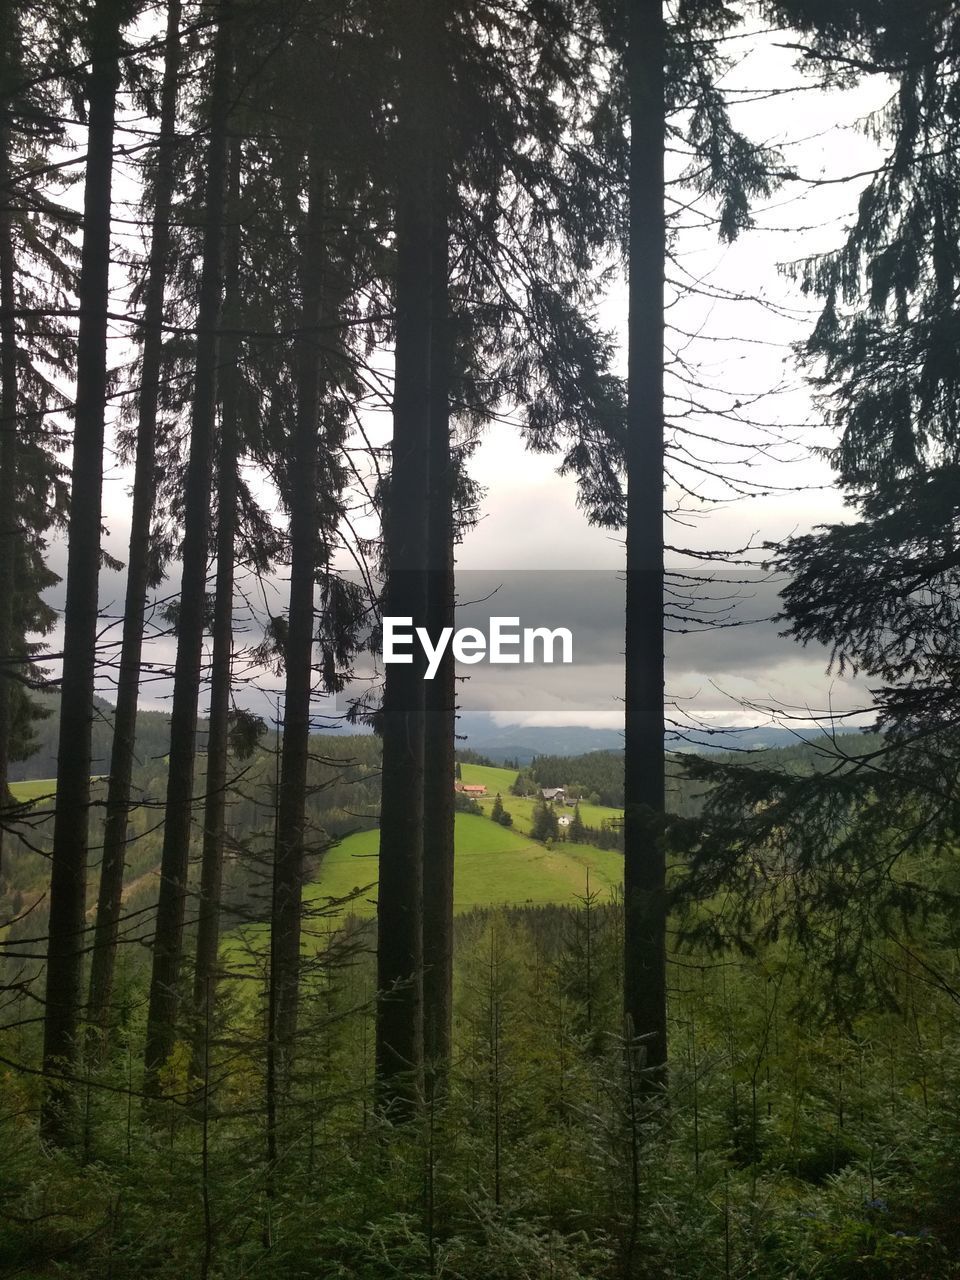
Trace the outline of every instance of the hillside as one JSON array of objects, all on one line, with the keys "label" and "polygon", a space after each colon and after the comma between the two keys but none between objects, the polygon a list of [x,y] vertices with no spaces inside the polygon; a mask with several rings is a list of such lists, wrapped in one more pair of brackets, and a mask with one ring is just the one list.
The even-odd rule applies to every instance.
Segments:
[{"label": "hillside", "polygon": [[[462,781],[466,784],[487,786],[487,796],[480,798],[479,802],[485,813],[489,813],[497,793],[501,795],[505,810],[512,815],[515,827],[528,835],[530,831],[536,802],[536,797],[520,797],[510,794],[510,789],[517,777],[517,770],[463,763],[461,767]],[[584,824],[591,827],[600,828],[605,822],[622,817],[622,809],[581,801],[580,806],[581,818]],[[573,804],[555,807],[558,815],[573,815],[574,808]]]},{"label": "hillside", "polygon": [[[34,750],[24,759],[11,762],[9,773],[10,781],[17,781],[53,778],[56,772],[59,726],[59,692],[49,692],[31,695],[44,709],[47,714],[33,723]],[[165,711],[141,710],[137,718],[136,757],[140,765],[148,765],[167,753],[169,741],[169,714]],[[99,775],[108,771],[113,732],[113,706],[102,698],[95,698],[95,716],[92,727],[92,772]],[[198,725],[202,734],[205,730],[206,722],[202,719]]]},{"label": "hillside", "polygon": [[[571,905],[586,892],[589,873],[590,890],[596,890],[605,901],[622,885],[622,856],[614,852],[561,842],[549,848],[477,815],[457,813],[456,824],[455,911],[462,914],[479,907]],[[326,853],[315,880],[305,888],[304,902],[315,914],[373,916],[375,911],[379,832],[370,829],[350,836]]]}]

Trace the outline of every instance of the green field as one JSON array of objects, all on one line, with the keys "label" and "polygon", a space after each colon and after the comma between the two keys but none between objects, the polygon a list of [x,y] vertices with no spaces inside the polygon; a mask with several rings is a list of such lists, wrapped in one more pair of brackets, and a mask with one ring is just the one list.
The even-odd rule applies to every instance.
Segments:
[{"label": "green field", "polygon": [[[478,800],[485,812],[489,812],[495,796],[499,791],[505,808],[513,816],[515,828],[529,834],[536,798],[517,797],[510,794],[510,788],[517,776],[516,770],[463,763],[461,767],[461,780],[466,784],[487,786],[488,795]],[[581,819],[585,825],[599,829],[605,821],[622,816],[622,810],[580,802]],[[557,814],[573,814],[574,805],[556,807]]]},{"label": "green field", "polygon": [[51,779],[34,779],[11,783],[10,790],[15,800],[22,803],[31,802],[44,797],[52,797],[56,790],[56,778]]},{"label": "green field", "polygon": [[[591,886],[607,897],[622,881],[622,858],[618,853],[585,846],[561,844],[548,848],[485,818],[461,813],[456,820],[455,906],[457,913],[492,905],[537,905],[570,903],[585,891],[589,867]],[[305,889],[305,901],[315,907],[324,906],[376,882],[379,831],[373,830],[351,835],[325,856],[318,878]],[[356,915],[372,915],[375,910],[375,886],[350,903],[349,910]]]},{"label": "green field", "polygon": [[[460,915],[478,907],[572,905],[586,892],[587,884],[606,901],[622,884],[623,857],[617,852],[561,842],[549,848],[483,817],[458,812],[456,819],[455,910]],[[311,951],[310,939],[325,928],[318,915],[333,920],[348,914],[368,918],[375,915],[379,830],[370,830],[353,834],[325,854],[317,878],[304,889],[304,906],[316,919],[304,929],[303,949]],[[267,941],[266,924],[244,925],[223,940],[226,963],[246,963],[251,950],[258,954]]]}]

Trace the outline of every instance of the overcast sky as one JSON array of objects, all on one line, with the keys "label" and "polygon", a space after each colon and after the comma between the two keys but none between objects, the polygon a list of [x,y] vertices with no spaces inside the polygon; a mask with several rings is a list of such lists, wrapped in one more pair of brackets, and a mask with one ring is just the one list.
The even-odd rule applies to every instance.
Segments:
[{"label": "overcast sky", "polygon": [[[808,334],[816,314],[816,299],[804,298],[780,266],[840,244],[865,180],[861,175],[877,163],[879,151],[862,130],[863,117],[886,101],[890,87],[877,77],[852,91],[822,93],[794,69],[795,52],[777,43],[785,38],[752,32],[727,45],[736,65],[728,79],[738,125],[753,139],[778,149],[796,176],[755,209],[756,226],[732,245],[719,245],[694,208],[676,212],[679,189],[671,188],[670,209],[676,227],[675,262],[669,267],[668,409],[677,421],[710,440],[674,437],[674,473],[701,501],[668,487],[666,539],[672,546],[702,549],[755,547],[845,516],[827,464],[811,453],[831,440],[790,350]],[[470,464],[473,476],[487,489],[479,521],[458,550],[459,570],[554,571],[568,575],[571,618],[577,613],[575,585],[583,571],[612,571],[623,566],[623,542],[618,532],[591,527],[577,507],[575,479],[556,475],[556,460],[527,452],[515,424],[505,420],[489,426]],[[799,650],[768,622],[668,638],[668,702],[697,720],[727,724],[764,723],[762,708],[778,704],[819,713],[862,705],[863,690],[828,677],[824,652]],[[619,726],[622,674],[616,645],[587,675],[583,661],[567,698],[557,680],[522,685],[476,680],[471,695],[474,704],[513,722]],[[126,559],[129,472],[114,464],[107,468],[104,493],[105,546],[113,556]],[[738,616],[767,620],[776,610],[775,585],[748,573]],[[121,170],[115,184],[115,246],[130,249],[130,234],[121,221],[137,194],[133,175]],[[626,301],[622,279],[600,304],[601,322],[617,334],[625,357]],[[169,687],[161,672],[172,656],[171,642],[162,641],[148,650],[158,674],[144,689],[147,704],[164,705]],[[123,576],[105,571],[100,597],[108,613],[120,617]],[[263,705],[255,684],[272,689],[278,681],[243,670],[238,700]],[[379,443],[389,439],[389,412],[371,405],[363,415],[367,430]],[[248,588],[276,612],[283,607],[284,585],[281,580]],[[118,362],[130,348],[127,332],[117,325],[111,335],[112,357]],[[241,607],[237,641],[242,647],[253,625]],[[686,414],[689,382],[697,382],[698,415]],[[65,547],[52,546],[53,567],[65,569]],[[369,531],[371,517],[358,505],[353,515]],[[123,277],[117,276],[115,302],[123,303]],[[689,567],[691,560],[672,553],[669,563]],[[704,470],[717,470],[729,480],[706,478]],[[736,489],[763,495],[734,500]],[[62,604],[62,584],[49,597]],[[100,690],[111,695],[108,672]]]},{"label": "overcast sky", "polygon": [[[746,36],[729,49],[737,62],[728,85],[740,102],[736,121],[751,138],[776,148],[797,176],[755,209],[756,226],[732,245],[719,245],[712,230],[680,230],[675,248],[684,275],[718,297],[683,296],[667,315],[675,327],[702,336],[685,347],[684,358],[711,391],[708,402],[725,411],[735,399],[746,405],[742,417],[771,427],[738,428],[726,416],[700,417],[696,429],[729,441],[748,440],[751,450],[705,448],[701,455],[728,461],[730,477],[769,492],[762,496],[695,507],[665,525],[668,544],[702,549],[735,548],[779,539],[848,516],[827,464],[811,451],[832,441],[790,349],[808,334],[817,313],[816,300],[805,298],[780,267],[840,244],[864,184],[863,172],[875,166],[881,152],[862,130],[863,117],[887,101],[890,85],[876,77],[853,91],[822,93],[793,68],[796,53],[777,44],[789,37]],[[668,636],[668,699],[676,716],[727,724],[764,723],[762,708],[780,705],[794,713],[846,712],[865,703],[865,691],[854,682],[830,677],[824,650],[804,649],[778,636],[780,628],[769,623]],[[490,429],[472,465],[475,476],[490,488],[482,520],[462,545],[458,562],[463,568],[594,569],[623,566],[623,545],[616,532],[592,528],[576,508],[574,481],[556,476],[551,460],[526,453],[517,432],[497,425]],[[747,573],[738,614],[741,619],[770,617],[777,607],[775,584]],[[609,669],[609,705],[586,714],[578,695],[576,721],[615,726],[621,722],[616,697],[620,672]],[[626,299],[622,285],[608,297],[601,315],[626,346]],[[512,707],[509,716],[533,723],[559,723],[557,712],[530,705],[526,712]],[[729,485],[702,481],[707,499],[730,497]],[[771,98],[762,90],[797,85],[796,91]],[[725,301],[725,294],[749,294],[755,301]],[[666,506],[675,507],[678,490],[668,488]],[[688,470],[681,477],[689,485],[697,474]],[[679,339],[672,333],[667,345],[675,350]],[[687,563],[674,553],[667,564]],[[678,389],[668,373],[668,393]]]}]

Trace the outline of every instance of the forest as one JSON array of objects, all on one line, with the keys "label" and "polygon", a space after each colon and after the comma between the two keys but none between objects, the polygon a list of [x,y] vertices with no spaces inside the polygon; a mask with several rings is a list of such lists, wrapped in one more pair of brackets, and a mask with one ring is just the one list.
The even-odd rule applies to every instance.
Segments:
[{"label": "forest", "polygon": [[[0,1276],[317,1280],[945,1280],[960,1276],[960,700],[960,12],[945,0],[0,0],[0,1141]],[[447,642],[470,595],[465,576],[495,570],[560,573],[575,633],[594,630],[581,570],[617,573],[616,661],[508,682]],[[525,727],[619,734],[617,749],[509,753]],[[395,623],[432,641],[404,660],[386,654]],[[483,738],[462,731],[488,689]]]}]

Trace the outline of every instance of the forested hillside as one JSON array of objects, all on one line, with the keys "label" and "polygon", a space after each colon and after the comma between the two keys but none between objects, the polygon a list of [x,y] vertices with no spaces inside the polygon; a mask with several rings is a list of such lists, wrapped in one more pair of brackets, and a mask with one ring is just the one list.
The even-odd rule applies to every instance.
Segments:
[{"label": "forested hillside", "polygon": [[[734,752],[710,753],[718,766],[730,765],[739,760],[745,765],[800,775],[804,775],[835,769],[839,758],[865,756],[880,749],[881,741],[877,734],[868,732],[848,733],[835,736],[824,735],[783,747],[761,748],[739,748]],[[595,798],[595,803],[622,808],[624,800],[624,756],[620,751],[597,751],[571,757],[539,755],[520,771],[522,776],[545,788],[564,787]],[[701,811],[704,787],[691,781],[690,760],[667,753],[667,803],[672,812],[685,816],[693,816]],[[685,756],[698,754],[686,751]]]},{"label": "forested hillside", "polygon": [[[54,693],[40,693],[35,700],[41,713],[31,725],[31,740],[22,759],[10,762],[9,781],[37,778],[56,778],[59,728],[59,696]],[[167,712],[142,710],[137,719],[135,755],[141,766],[149,768],[151,763],[163,759],[169,748],[169,716]],[[94,704],[95,714],[92,724],[91,765],[94,774],[103,774],[109,766],[113,736],[113,706],[103,699],[97,699]]]}]

